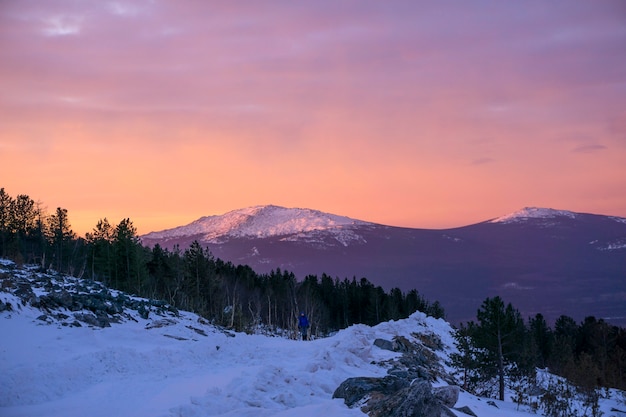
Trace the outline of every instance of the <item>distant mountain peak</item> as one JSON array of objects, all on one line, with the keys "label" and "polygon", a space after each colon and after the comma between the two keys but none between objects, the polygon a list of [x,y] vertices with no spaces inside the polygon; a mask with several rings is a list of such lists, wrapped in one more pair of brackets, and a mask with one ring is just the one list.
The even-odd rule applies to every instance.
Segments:
[{"label": "distant mountain peak", "polygon": [[521,209],[509,214],[497,218],[490,221],[490,223],[515,223],[524,222],[530,219],[553,219],[563,217],[574,219],[578,216],[578,214],[570,211],[551,209],[553,208],[525,207]]},{"label": "distant mountain peak", "polygon": [[221,215],[205,216],[187,225],[157,232],[151,232],[143,237],[151,239],[168,239],[186,236],[201,235],[203,240],[211,242],[218,242],[228,238],[235,238],[248,237],[261,238],[292,235],[313,232],[343,229],[350,226],[368,225],[369,223],[341,216],[310,209],[294,208],[288,208],[272,205],[259,205],[231,211]]}]

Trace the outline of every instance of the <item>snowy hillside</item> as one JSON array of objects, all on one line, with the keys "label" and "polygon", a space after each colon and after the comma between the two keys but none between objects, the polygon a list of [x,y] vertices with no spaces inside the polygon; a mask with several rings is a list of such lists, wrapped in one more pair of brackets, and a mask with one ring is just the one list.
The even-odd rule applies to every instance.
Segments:
[{"label": "snowy hillside", "polygon": [[[446,370],[445,362],[452,349],[451,327],[448,323],[416,313],[406,319],[374,326],[355,325],[328,338],[305,342],[281,338],[230,332],[213,326],[194,314],[176,311],[162,304],[127,296],[96,283],[63,276],[38,273],[34,268],[19,268],[7,261],[0,262],[0,334],[0,414],[4,417],[47,417],[174,416],[185,417],[208,416],[277,416],[288,417],[365,415],[357,408],[348,408],[342,399],[332,399],[336,388],[349,377],[386,376],[390,366],[402,354],[377,347],[375,339],[392,340],[400,335],[416,345],[428,339],[441,341],[441,347],[434,351]],[[535,415],[517,411],[515,404],[483,399],[461,392],[452,414],[466,416],[459,409],[466,406],[479,417]],[[88,305],[85,296],[89,291],[110,313],[105,321],[93,321],[95,306],[71,311],[57,306],[64,298],[75,307],[77,300]],[[607,412],[619,403],[612,401],[602,406]],[[445,378],[436,381],[433,385],[446,385]],[[119,299],[124,309],[115,307]]]},{"label": "snowy hillside", "polygon": [[489,221],[492,223],[515,223],[527,221],[529,219],[552,219],[560,217],[572,218],[576,218],[578,214],[570,211],[561,210],[557,210],[549,208],[525,207],[525,208]]},{"label": "snowy hillside", "polygon": [[368,223],[345,217],[308,209],[288,208],[269,205],[251,207],[232,211],[222,215],[203,217],[187,225],[163,231],[149,233],[144,237],[153,238],[172,238],[181,236],[202,235],[205,241],[218,241],[225,238],[234,237],[265,237],[290,235],[301,233],[334,229],[340,229],[347,226],[364,225]]}]

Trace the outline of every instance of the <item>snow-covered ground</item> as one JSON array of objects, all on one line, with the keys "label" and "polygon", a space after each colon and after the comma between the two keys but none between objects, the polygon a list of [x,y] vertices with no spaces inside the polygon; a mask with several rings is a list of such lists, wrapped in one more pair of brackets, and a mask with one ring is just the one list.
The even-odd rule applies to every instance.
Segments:
[{"label": "snow-covered ground", "polygon": [[[400,354],[377,348],[373,343],[376,338],[391,340],[394,336],[416,333],[437,333],[447,349],[439,352],[445,356],[452,345],[451,328],[447,322],[416,313],[407,319],[379,324],[374,327],[355,325],[328,338],[306,342],[274,337],[229,332],[212,326],[194,314],[181,312],[179,316],[153,314],[146,320],[130,309],[126,320],[104,328],[63,326],[59,320],[40,320],[42,311],[27,305],[23,306],[14,294],[0,291],[0,302],[12,304],[13,311],[0,311],[0,417],[48,417],[175,416],[184,417],[217,416],[281,417],[354,416],[365,415],[357,408],[349,409],[341,399],[332,399],[333,391],[347,378],[357,376],[384,376],[388,370],[377,364]],[[480,417],[533,415],[520,411],[514,403],[493,402],[498,408],[481,399],[462,392],[456,407],[468,406]],[[605,416],[615,415],[607,403]],[[458,417],[467,415],[455,410]]]}]

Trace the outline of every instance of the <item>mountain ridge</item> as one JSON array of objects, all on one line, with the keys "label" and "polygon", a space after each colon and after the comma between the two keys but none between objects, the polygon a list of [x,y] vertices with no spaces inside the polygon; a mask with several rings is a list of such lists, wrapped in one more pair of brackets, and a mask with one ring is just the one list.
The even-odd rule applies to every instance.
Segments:
[{"label": "mountain ridge", "polygon": [[574,218],[579,215],[587,213],[578,213],[566,210],[558,210],[550,208],[534,207],[524,207],[524,208],[503,216],[490,220],[491,223],[503,223],[520,221],[524,221],[528,219],[542,219],[563,217]]},{"label": "mountain ridge", "polygon": [[259,205],[230,211],[221,215],[204,216],[186,225],[161,231],[151,232],[142,237],[150,239],[169,238],[193,235],[202,235],[204,241],[218,242],[224,238],[235,237],[265,237],[280,236],[343,228],[356,225],[363,226],[372,223],[311,209],[297,208],[288,208],[272,205]]},{"label": "mountain ridge", "polygon": [[[454,323],[474,319],[476,309],[486,297],[499,295],[519,309],[526,317],[539,313],[553,321],[562,313],[578,320],[592,315],[626,326],[626,218],[535,207],[526,207],[510,214],[470,225],[446,229],[419,229],[381,225],[343,217],[343,222],[314,223],[304,228],[303,209],[288,209],[271,206],[264,221],[250,224],[269,224],[271,212],[290,213],[301,222],[287,222],[289,227],[274,227],[271,233],[232,233],[207,240],[200,229],[192,233],[160,237],[155,234],[142,236],[143,243],[149,247],[157,244],[167,249],[188,247],[195,239],[222,260],[249,266],[258,273],[266,273],[277,268],[293,272],[299,280],[309,276],[326,274],[340,279],[364,277],[387,290],[395,288],[405,291],[416,289],[429,300],[441,302],[446,311],[448,320]],[[314,218],[323,212],[308,211]]]},{"label": "mountain ridge", "polygon": [[[203,235],[203,240],[212,240],[217,242],[221,237],[265,237],[278,236],[356,226],[377,226],[429,230],[451,230],[469,226],[473,224],[449,228],[429,229],[389,225],[355,219],[347,216],[339,215],[308,208],[290,208],[269,204],[271,205],[259,205],[233,210],[220,215],[203,216],[188,224],[158,231],[153,231],[141,236],[150,239],[170,238],[180,236]],[[585,213],[541,207],[528,206],[505,215],[483,221],[478,223],[515,223],[535,219],[575,218],[588,215],[603,216],[622,223],[626,222],[626,218],[599,214]]]}]

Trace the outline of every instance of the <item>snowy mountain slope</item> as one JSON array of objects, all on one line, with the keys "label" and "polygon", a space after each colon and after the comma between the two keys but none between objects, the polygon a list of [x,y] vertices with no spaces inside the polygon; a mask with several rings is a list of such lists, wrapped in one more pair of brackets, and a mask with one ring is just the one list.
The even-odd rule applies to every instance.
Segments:
[{"label": "snowy mountain slope", "polygon": [[557,210],[549,208],[525,207],[525,208],[497,218],[490,221],[490,223],[510,223],[523,222],[529,219],[553,219],[563,217],[575,219],[580,214],[569,211],[561,210]]},{"label": "snowy mountain slope", "polygon": [[[417,343],[423,335],[440,338],[444,349],[435,351],[444,362],[453,350],[450,324],[416,313],[407,319],[379,324],[374,327],[355,325],[328,338],[305,342],[280,338],[229,332],[212,326],[194,314],[159,308],[149,301],[136,298],[131,300],[150,306],[148,318],[131,308],[112,313],[110,326],[101,327],[78,321],[91,312],[51,308],[49,301],[55,292],[86,293],[90,285],[100,293],[112,292],[115,297],[127,299],[125,295],[93,283],[85,283],[70,277],[40,274],[33,268],[18,268],[10,262],[2,261],[0,267],[2,286],[0,293],[0,414],[4,417],[132,416],[136,417],[259,416],[299,417],[320,416],[364,416],[358,408],[350,409],[339,399],[332,399],[333,392],[346,378],[357,376],[382,376],[387,374],[387,364],[400,355],[374,346],[376,338],[391,340],[396,336],[403,336]],[[519,411],[513,403],[482,399],[461,391],[456,407],[467,406],[480,417],[541,415]],[[623,408],[615,393],[612,400],[603,400],[602,409],[608,416],[612,408]],[[22,293],[30,286],[35,297]],[[456,416],[467,415],[454,410]],[[435,385],[446,385],[442,380]]]},{"label": "snowy mountain slope", "polygon": [[251,207],[233,211],[220,215],[203,217],[187,225],[145,235],[141,238],[149,241],[158,239],[169,240],[176,238],[188,236],[199,236],[204,242],[218,243],[233,238],[263,238],[279,236],[292,236],[287,239],[302,238],[306,240],[315,235],[315,232],[324,231],[331,234],[341,241],[348,242],[359,238],[350,230],[350,226],[364,226],[370,223],[309,209],[290,208],[268,205]]}]

